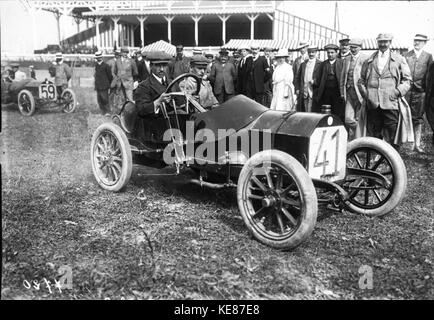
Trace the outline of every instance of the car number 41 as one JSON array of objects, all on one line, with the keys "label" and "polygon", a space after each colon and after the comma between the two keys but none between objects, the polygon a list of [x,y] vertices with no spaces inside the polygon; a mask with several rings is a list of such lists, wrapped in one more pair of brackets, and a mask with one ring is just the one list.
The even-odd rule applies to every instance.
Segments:
[{"label": "car number 41", "polygon": [[324,127],[315,129],[310,139],[309,152],[309,165],[308,170],[309,174],[312,178],[333,181],[344,179],[345,175],[347,135],[345,128],[342,126],[336,126],[334,127]]}]

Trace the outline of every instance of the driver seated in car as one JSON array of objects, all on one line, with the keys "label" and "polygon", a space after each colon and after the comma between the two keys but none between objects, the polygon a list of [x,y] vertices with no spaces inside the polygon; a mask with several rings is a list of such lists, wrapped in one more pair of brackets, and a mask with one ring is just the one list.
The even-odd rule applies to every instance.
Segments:
[{"label": "driver seated in car", "polygon": [[[208,59],[201,55],[195,55],[191,58],[190,65],[190,72],[196,75],[202,80],[199,95],[195,97],[202,107],[206,109],[210,109],[218,106],[218,99],[214,96],[212,87],[209,81],[204,79],[206,70],[209,63]],[[196,81],[193,77],[189,77],[181,81],[179,85],[181,90],[190,94],[196,91],[197,85]]]},{"label": "driver seated in car", "polygon": [[150,62],[151,75],[145,80],[141,82],[135,90],[133,99],[134,99],[137,110],[139,116],[145,116],[159,113],[162,103],[170,103],[171,98],[170,94],[166,94],[165,92],[169,83],[167,78],[168,72],[168,65],[172,58],[170,55],[164,52],[150,52],[147,58]]}]

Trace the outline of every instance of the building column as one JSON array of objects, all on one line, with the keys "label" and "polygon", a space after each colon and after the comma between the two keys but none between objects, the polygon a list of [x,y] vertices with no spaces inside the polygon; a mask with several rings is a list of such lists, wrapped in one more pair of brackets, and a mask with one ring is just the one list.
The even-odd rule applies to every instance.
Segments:
[{"label": "building column", "polygon": [[218,16],[222,22],[222,45],[226,44],[226,22],[230,17],[230,15],[218,15]]},{"label": "building column", "polygon": [[258,14],[248,14],[247,17],[249,18],[251,25],[250,39],[253,40],[254,38],[254,23],[257,18],[260,15]]},{"label": "building column", "polygon": [[168,39],[169,43],[172,43],[171,32],[171,21],[175,18],[172,16],[164,16],[164,17],[166,20],[168,24],[168,28],[167,31],[168,35]]},{"label": "building column", "polygon": [[195,24],[195,46],[198,46],[199,41],[198,36],[198,24],[202,17],[203,16],[198,16],[194,15],[196,16],[192,16],[192,18]]},{"label": "building column", "polygon": [[116,43],[116,47],[118,48],[122,47],[119,44],[119,25],[118,23],[120,19],[119,17],[111,17],[112,20],[114,24],[113,44],[114,47]]},{"label": "building column", "polygon": [[144,47],[144,23],[147,19],[147,16],[140,16],[136,18],[139,20],[140,24],[140,28],[141,42],[141,47]]},{"label": "building column", "polygon": [[134,33],[134,29],[135,29],[133,25],[130,25],[130,37],[131,47],[132,47],[136,46],[133,44],[135,44]]},{"label": "building column", "polygon": [[100,50],[101,44],[100,33],[99,26],[101,22],[101,18],[95,18],[96,35],[96,45],[98,48],[98,50]]}]

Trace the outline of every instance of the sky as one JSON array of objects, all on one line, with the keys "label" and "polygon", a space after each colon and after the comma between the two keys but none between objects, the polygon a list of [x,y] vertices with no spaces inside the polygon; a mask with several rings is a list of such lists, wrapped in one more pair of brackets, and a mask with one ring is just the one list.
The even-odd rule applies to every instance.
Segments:
[{"label": "sky", "polygon": [[[338,7],[340,22],[340,30],[351,37],[368,38],[374,38],[381,32],[386,32],[394,34],[395,38],[411,46],[413,36],[417,33],[427,34],[430,39],[434,38],[434,1],[338,1]],[[1,48],[2,52],[17,53],[31,53],[33,49],[33,39],[32,20],[19,1],[0,0],[0,16]],[[284,1],[280,8],[293,14],[333,28],[335,7],[335,1]],[[48,12],[39,12],[36,17],[37,28],[35,37],[36,49],[42,49],[48,44],[57,44],[57,32],[56,21],[53,14]],[[76,31],[76,26],[72,19],[63,22],[66,27],[68,37]],[[427,44],[426,50],[434,54],[434,40]],[[85,30],[85,24],[81,23],[81,30]]]}]

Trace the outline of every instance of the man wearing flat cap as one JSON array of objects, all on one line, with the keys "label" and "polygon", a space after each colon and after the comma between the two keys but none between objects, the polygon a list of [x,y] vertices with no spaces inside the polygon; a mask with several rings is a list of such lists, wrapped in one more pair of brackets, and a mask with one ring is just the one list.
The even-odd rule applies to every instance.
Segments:
[{"label": "man wearing flat cap", "polygon": [[97,93],[97,101],[102,114],[105,115],[110,115],[109,96],[109,91],[113,78],[112,71],[109,65],[103,61],[102,52],[98,50],[95,54],[95,72],[94,76],[95,80],[95,89]]},{"label": "man wearing flat cap", "polygon": [[[208,60],[204,56],[200,55],[194,55],[190,60],[190,72],[198,76],[202,80],[198,98],[198,102],[199,102],[201,106],[207,109],[218,106],[219,102],[214,95],[212,87],[209,81],[202,78],[205,76],[206,69],[208,64]],[[188,77],[181,81],[179,85],[181,91],[189,92],[190,93],[196,90],[197,86],[196,80],[192,77]]]},{"label": "man wearing flat cap", "polygon": [[170,62],[169,67],[169,76],[171,79],[175,79],[177,77],[182,74],[188,73],[188,72],[190,68],[190,59],[184,55],[184,48],[182,45],[178,45],[177,47],[176,45],[176,56],[174,60]]},{"label": "man wearing flat cap", "polygon": [[300,67],[297,74],[297,78],[295,82],[295,87],[297,98],[297,111],[302,112],[312,112],[318,108],[314,104],[314,100],[317,101],[317,93],[318,83],[315,82],[318,78],[317,75],[321,66],[322,61],[317,58],[318,47],[312,45],[308,47],[308,55],[309,59],[303,62]]},{"label": "man wearing flat cap", "polygon": [[366,135],[366,111],[364,105],[364,100],[360,92],[357,84],[360,78],[362,66],[367,57],[360,52],[362,47],[362,40],[360,39],[354,38],[349,42],[351,54],[343,59],[343,68],[340,80],[340,93],[342,98],[345,102],[345,125],[347,129],[349,141]]},{"label": "man wearing flat cap", "polygon": [[350,55],[350,45],[349,47],[350,39],[348,38],[344,38],[339,41],[340,45],[339,50],[340,48],[340,51],[338,55],[338,58],[342,59]]},{"label": "man wearing flat cap", "polygon": [[417,34],[414,38],[414,49],[408,52],[405,56],[410,69],[412,80],[410,89],[405,97],[410,106],[415,137],[414,138],[415,142],[414,143],[413,150],[420,153],[424,152],[421,146],[422,127],[424,122],[423,115],[425,111],[424,106],[424,101],[426,89],[426,83],[427,73],[430,65],[433,61],[432,55],[423,50],[423,49],[428,39],[427,35]]},{"label": "man wearing flat cap", "polygon": [[134,60],[130,59],[127,55],[129,51],[127,48],[121,48],[121,58],[117,59],[114,67],[114,76],[115,76],[114,80],[118,89],[123,93],[125,100],[133,101],[133,96],[134,82],[137,78],[138,74],[137,66]]},{"label": "man wearing flat cap", "polygon": [[340,88],[339,86],[342,69],[342,60],[337,58],[339,47],[334,44],[329,44],[324,47],[326,51],[328,59],[322,62],[317,74],[316,84],[318,82],[318,89],[316,99],[317,99],[316,108],[312,111],[317,112],[321,112],[320,107],[323,105],[331,105],[331,113],[337,116],[344,122],[344,105],[340,93]]},{"label": "man wearing flat cap", "polygon": [[222,49],[219,53],[221,58],[213,64],[209,78],[212,85],[214,89],[214,93],[219,103],[221,104],[233,97],[235,93],[234,83],[237,77],[235,66],[228,59],[228,52],[226,49]]},{"label": "man wearing flat cap", "polygon": [[[411,82],[411,77],[410,70],[406,61],[403,57],[395,53],[390,50],[391,43],[393,36],[389,34],[380,34],[377,39],[379,50],[370,56],[363,64],[358,85],[360,91],[367,103],[367,123],[368,135],[383,139],[392,145],[398,150],[400,145],[406,137],[397,139],[402,133],[412,128],[410,119],[401,110],[401,115],[404,122],[399,123],[400,117],[400,109],[405,110],[405,102],[401,100],[407,93],[410,88]],[[398,130],[398,125],[404,123],[404,131]],[[410,121],[410,127],[407,127],[407,121]]]},{"label": "man wearing flat cap", "polygon": [[164,52],[151,52],[148,56],[151,66],[151,75],[139,84],[134,94],[134,99],[139,116],[143,117],[149,115],[159,113],[159,108],[163,102],[168,103],[170,102],[170,94],[164,94],[169,83],[169,80],[167,76],[168,72],[168,65],[172,57]]}]

